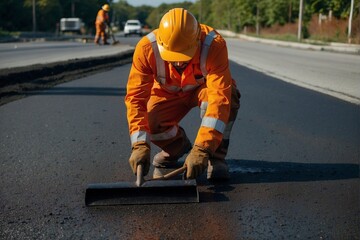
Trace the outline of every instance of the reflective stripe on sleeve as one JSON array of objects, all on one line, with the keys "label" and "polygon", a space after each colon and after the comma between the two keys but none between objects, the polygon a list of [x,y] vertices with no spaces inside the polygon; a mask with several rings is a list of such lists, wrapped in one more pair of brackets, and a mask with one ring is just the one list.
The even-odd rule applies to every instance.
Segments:
[{"label": "reflective stripe on sleeve", "polygon": [[201,102],[200,107],[200,118],[203,118],[206,112],[208,106],[208,102]]},{"label": "reflective stripe on sleeve", "polygon": [[140,142],[145,141],[146,143],[150,143],[150,138],[148,133],[144,131],[136,131],[138,132],[134,132],[130,137],[131,143],[132,145],[137,142]]},{"label": "reflective stripe on sleeve", "polygon": [[175,137],[178,131],[178,127],[177,126],[173,126],[170,130],[162,133],[154,134],[151,135],[151,140],[154,141],[158,141],[167,140]]},{"label": "reflective stripe on sleeve", "polygon": [[203,117],[202,120],[201,126],[212,128],[216,130],[221,133],[223,133],[225,128],[225,123],[222,121],[218,119],[211,117]]}]

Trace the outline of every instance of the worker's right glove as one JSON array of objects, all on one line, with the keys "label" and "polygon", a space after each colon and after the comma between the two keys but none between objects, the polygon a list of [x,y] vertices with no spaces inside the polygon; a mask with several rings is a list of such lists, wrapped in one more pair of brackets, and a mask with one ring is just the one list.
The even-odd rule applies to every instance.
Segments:
[{"label": "worker's right glove", "polygon": [[138,143],[134,143],[132,147],[132,151],[131,155],[129,159],[129,163],[135,175],[136,175],[137,170],[137,166],[142,163],[143,169],[143,174],[144,176],[148,174],[150,165],[150,148],[148,144],[144,142],[136,142]]},{"label": "worker's right glove", "polygon": [[193,179],[197,177],[203,173],[206,168],[208,164],[209,157],[209,153],[206,150],[194,145],[191,151],[187,157],[184,164],[185,165],[187,166],[186,177],[188,179]]}]

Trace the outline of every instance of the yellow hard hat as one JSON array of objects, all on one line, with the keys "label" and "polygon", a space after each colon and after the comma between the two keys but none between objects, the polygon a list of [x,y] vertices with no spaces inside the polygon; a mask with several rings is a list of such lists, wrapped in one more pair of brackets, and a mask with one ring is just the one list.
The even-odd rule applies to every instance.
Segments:
[{"label": "yellow hard hat", "polygon": [[200,33],[200,26],[197,20],[191,13],[186,10],[182,8],[175,8],[170,10],[163,16],[160,22],[159,27],[156,38],[160,54],[162,59],[166,61],[172,62],[181,61],[189,61],[194,56],[199,45]]},{"label": "yellow hard hat", "polygon": [[109,4],[104,4],[102,7],[103,10],[108,12],[110,9],[110,8]]}]

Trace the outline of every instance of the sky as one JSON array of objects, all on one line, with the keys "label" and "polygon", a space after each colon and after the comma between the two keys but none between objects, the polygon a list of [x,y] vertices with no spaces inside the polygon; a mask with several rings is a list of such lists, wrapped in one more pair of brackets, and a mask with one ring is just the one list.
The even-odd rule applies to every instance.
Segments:
[{"label": "sky", "polygon": [[[128,3],[133,6],[149,5],[150,6],[156,7],[162,4],[162,3],[166,3],[168,4],[173,3],[184,2],[185,0],[127,0]],[[188,0],[186,1],[193,2],[194,4],[195,0]]]}]

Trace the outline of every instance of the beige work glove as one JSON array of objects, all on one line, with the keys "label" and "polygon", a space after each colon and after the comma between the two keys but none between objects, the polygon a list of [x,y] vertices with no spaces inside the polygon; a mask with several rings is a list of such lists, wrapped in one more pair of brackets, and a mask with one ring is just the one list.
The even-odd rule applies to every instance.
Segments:
[{"label": "beige work glove", "polygon": [[143,174],[144,176],[148,174],[150,165],[150,148],[148,144],[144,142],[136,142],[138,143],[134,143],[132,147],[132,151],[131,155],[129,159],[129,163],[135,175],[136,175],[137,167],[141,163],[143,167]]},{"label": "beige work glove", "polygon": [[195,145],[187,157],[184,164],[185,165],[187,166],[186,174],[186,178],[189,179],[194,179],[203,173],[206,168],[208,164],[209,157],[209,153],[205,150]]}]

